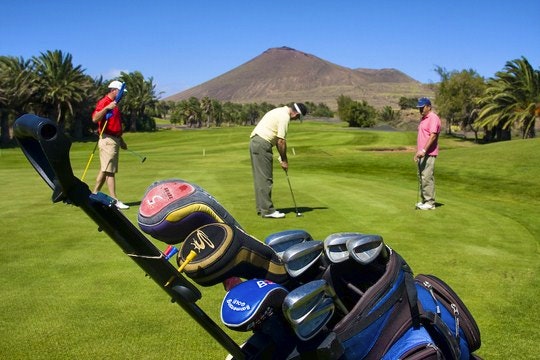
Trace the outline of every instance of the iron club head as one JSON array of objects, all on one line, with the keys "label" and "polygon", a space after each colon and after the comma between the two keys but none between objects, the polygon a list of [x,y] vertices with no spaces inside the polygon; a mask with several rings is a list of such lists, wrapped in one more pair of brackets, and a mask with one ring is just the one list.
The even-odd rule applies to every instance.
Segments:
[{"label": "iron club head", "polygon": [[273,249],[280,258],[281,258],[285,250],[294,245],[307,241],[313,240],[311,235],[307,231],[301,230],[284,230],[270,235],[266,238],[264,242]]},{"label": "iron club head", "polygon": [[356,238],[350,239],[346,242],[346,246],[349,252],[351,258],[352,258],[362,265],[366,265],[370,263],[376,259],[379,255],[385,246],[382,237],[378,235],[366,235]]},{"label": "iron club head", "polygon": [[282,257],[283,263],[287,272],[291,277],[296,278],[308,271],[313,266],[317,263],[323,252],[323,243],[320,241],[311,240],[311,241],[302,242],[294,245],[285,250]]},{"label": "iron club head", "polygon": [[350,255],[346,245],[347,241],[351,239],[356,239],[364,236],[364,234],[353,232],[342,232],[329,235],[324,241],[324,248],[326,256],[331,262],[335,264],[347,261],[349,259]]}]

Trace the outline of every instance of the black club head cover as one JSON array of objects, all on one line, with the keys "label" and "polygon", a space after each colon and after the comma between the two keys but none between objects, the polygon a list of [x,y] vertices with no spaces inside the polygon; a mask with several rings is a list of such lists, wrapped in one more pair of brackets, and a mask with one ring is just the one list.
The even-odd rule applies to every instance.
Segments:
[{"label": "black club head cover", "polygon": [[276,283],[284,283],[290,279],[280,259],[272,248],[249,235],[239,228],[222,223],[214,223],[202,226],[187,236],[179,251],[177,259],[179,265],[183,263],[192,249],[196,254],[195,258],[185,266],[184,271],[186,275],[202,286],[212,286],[232,277],[237,277],[247,279],[266,279]]}]

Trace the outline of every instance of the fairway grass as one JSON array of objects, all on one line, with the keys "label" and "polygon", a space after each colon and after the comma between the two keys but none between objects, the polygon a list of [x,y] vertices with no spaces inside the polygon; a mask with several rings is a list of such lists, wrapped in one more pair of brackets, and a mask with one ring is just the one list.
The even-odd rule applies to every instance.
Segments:
[{"label": "fairway grass", "polygon": [[[277,208],[287,213],[286,219],[262,219],[256,216],[248,149],[249,127],[186,129],[124,135],[129,148],[147,157],[146,163],[125,151],[121,155],[117,192],[122,201],[133,206],[123,213],[136,225],[138,206],[146,189],[155,181],[175,178],[189,181],[201,186],[216,198],[250,234],[261,240],[273,232],[290,229],[305,229],[318,241],[335,232],[352,231],[382,235],[386,243],[404,257],[415,273],[435,274],[451,285],[475,316],[481,331],[482,347],[477,353],[485,359],[535,359],[540,331],[538,324],[540,209],[540,139],[520,140],[484,145],[444,136],[440,139],[441,153],[436,163],[437,209],[433,211],[414,210],[418,188],[412,149],[417,135],[413,132],[387,132],[350,129],[338,124],[305,121],[291,123],[288,140],[290,169],[289,176],[299,210],[305,216],[297,218],[285,175],[275,162],[273,199]],[[3,231],[0,246],[1,301],[0,356],[7,359],[223,359],[226,353],[150,279],[79,209],[70,205],[52,203],[50,190],[34,170],[19,149],[2,149],[0,160],[1,190],[0,227]],[[225,292],[221,285],[202,289],[203,298],[197,303],[220,325],[219,310]],[[81,176],[95,143],[73,143],[70,156],[75,176]],[[96,155],[85,178],[92,188],[99,161]],[[250,334],[224,330],[238,342],[244,341]],[[160,250],[167,245],[151,239]]]}]

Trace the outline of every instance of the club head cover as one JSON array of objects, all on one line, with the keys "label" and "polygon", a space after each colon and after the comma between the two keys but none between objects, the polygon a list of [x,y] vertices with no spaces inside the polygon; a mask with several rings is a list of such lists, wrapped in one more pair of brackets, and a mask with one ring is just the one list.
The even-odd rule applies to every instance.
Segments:
[{"label": "club head cover", "polygon": [[192,232],[182,244],[177,256],[177,261],[179,265],[183,264],[188,255],[192,250],[196,252],[196,257],[184,267],[185,274],[200,285],[205,286],[211,286],[222,282],[231,277],[237,277],[247,279],[266,279],[276,283],[284,283],[290,279],[279,257],[270,247],[249,235],[242,230],[224,223],[214,223],[205,225]]},{"label": "club head cover", "polygon": [[265,320],[274,315],[281,316],[281,309],[283,300],[289,292],[282,286],[267,280],[252,279],[244,282],[231,289],[225,296],[221,308],[221,319],[224,325],[233,330],[238,331],[248,331],[258,329]]},{"label": "club head cover", "polygon": [[219,202],[199,186],[179,179],[171,179],[153,183],[147,190],[141,202],[138,215],[138,224],[141,230],[153,237],[168,244],[177,244],[183,241],[193,231],[204,225],[212,223],[225,223],[231,226],[242,228],[231,214],[227,212]]}]

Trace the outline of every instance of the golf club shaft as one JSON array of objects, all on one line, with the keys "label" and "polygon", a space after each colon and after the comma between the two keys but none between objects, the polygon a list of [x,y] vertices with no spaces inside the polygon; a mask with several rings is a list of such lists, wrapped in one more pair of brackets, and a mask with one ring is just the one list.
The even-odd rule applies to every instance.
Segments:
[{"label": "golf club shaft", "polygon": [[288,170],[285,170],[285,172],[289,187],[293,201],[295,209],[296,214],[299,214],[296,202],[292,188],[290,180],[288,174]]},{"label": "golf club shaft", "polygon": [[422,180],[421,161],[426,158],[424,157],[417,160],[417,167],[418,185],[417,200],[416,204],[418,204],[422,198]]},{"label": "golf club shaft", "polygon": [[127,150],[126,148],[127,151],[136,156],[140,158],[142,161],[143,163],[146,159],[146,157],[128,148]]},{"label": "golf club shaft", "polygon": [[81,181],[84,181],[85,176],[90,165],[93,159],[94,155],[95,152],[98,146],[99,140],[100,139],[101,139],[103,133],[107,125],[108,121],[108,119],[107,118],[102,129],[99,135],[99,138],[95,145],[93,150],[86,165],[85,169],[81,178]]}]

